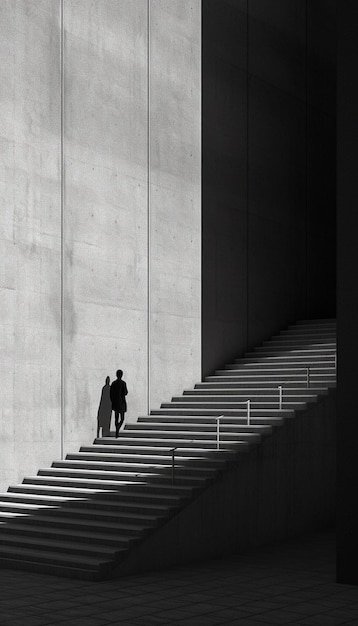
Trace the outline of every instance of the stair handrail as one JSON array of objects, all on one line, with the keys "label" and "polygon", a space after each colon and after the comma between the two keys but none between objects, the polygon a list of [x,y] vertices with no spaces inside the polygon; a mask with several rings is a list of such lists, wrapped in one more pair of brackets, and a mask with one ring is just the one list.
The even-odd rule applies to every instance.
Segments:
[{"label": "stair handrail", "polygon": [[[172,457],[171,469],[172,471],[171,473],[172,477],[172,485],[176,484],[175,483],[175,468],[176,470],[175,461],[175,451],[181,448],[178,446],[176,447],[172,448],[167,448],[170,453],[171,451]],[[144,476],[148,476],[151,474],[147,471],[145,472],[139,472],[134,475],[137,477]],[[153,468],[158,468],[163,466],[156,465],[152,465]],[[197,439],[193,439],[188,442],[189,443],[194,443]],[[196,460],[200,460],[201,457],[196,457]]]},{"label": "stair handrail", "polygon": [[171,449],[172,457],[172,484],[174,487],[175,481],[175,452],[177,448],[178,447],[175,447]]},{"label": "stair handrail", "polygon": [[[279,397],[279,410],[282,411],[283,409],[283,389],[285,384],[291,384],[297,381],[281,381],[281,383],[278,387]],[[306,372],[306,385],[307,389],[309,388],[310,380],[310,370],[314,368],[309,366],[305,366],[305,367],[298,369],[298,373],[302,372]]]},{"label": "stair handrail", "polygon": [[[283,389],[284,385],[289,384],[296,382],[297,381],[283,381],[278,385],[279,399],[279,411],[283,410]],[[307,365],[299,369],[298,368],[298,373],[302,372],[306,372],[306,387],[309,389],[310,381],[311,370],[316,369],[320,369]],[[251,402],[254,403],[249,399],[245,400],[247,401],[242,401],[242,404],[247,404],[247,425],[250,425],[250,416]],[[334,357],[334,366],[335,372],[337,369],[337,353],[335,350]]]},{"label": "stair handrail", "polygon": [[[279,396],[279,410],[283,410],[283,389],[284,385],[291,384],[298,381],[294,381],[290,380],[292,381],[281,381],[280,385],[278,386]],[[304,367],[299,369],[298,368],[298,373],[302,372],[306,372],[306,388],[308,389],[310,385],[310,380],[311,370],[317,369],[321,369],[319,368],[315,368],[311,366],[308,365]],[[336,371],[336,351],[334,357],[334,368]]]},{"label": "stair handrail", "polygon": [[216,437],[216,449],[219,450],[220,448],[220,419],[224,417],[224,415],[222,415],[216,417],[217,426]]}]

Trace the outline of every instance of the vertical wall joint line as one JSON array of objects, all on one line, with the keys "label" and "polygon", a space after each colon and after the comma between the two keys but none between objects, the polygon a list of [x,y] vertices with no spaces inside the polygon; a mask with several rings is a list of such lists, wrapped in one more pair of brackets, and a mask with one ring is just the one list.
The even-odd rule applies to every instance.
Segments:
[{"label": "vertical wall joint line", "polygon": [[150,51],[151,34],[150,9],[150,0],[147,0],[147,412],[149,415],[151,402],[151,373],[150,369],[151,363],[151,192],[150,188],[151,180],[151,139],[150,110],[150,66],[151,62]]},{"label": "vertical wall joint line", "polygon": [[305,257],[305,315],[308,320],[310,313],[308,306],[309,296],[309,228],[308,224],[309,194],[309,155],[308,138],[309,98],[308,77],[309,57],[308,59],[309,51],[308,20],[308,0],[306,0],[305,5],[305,238],[306,242]]},{"label": "vertical wall joint line", "polygon": [[64,352],[65,342],[64,338],[65,332],[64,290],[64,268],[65,264],[64,253],[64,239],[65,227],[64,223],[65,183],[64,177],[65,173],[64,150],[64,110],[65,106],[64,93],[64,0],[60,0],[60,119],[60,188],[61,222],[61,270],[60,275],[61,287],[60,303],[61,311],[61,328],[60,332],[61,338],[61,353],[60,357],[61,361],[61,378],[60,382],[61,388],[60,430],[60,456],[64,459],[64,438],[65,416],[65,391]]},{"label": "vertical wall joint line", "polygon": [[246,87],[247,92],[246,93],[246,201],[247,205],[246,210],[246,349],[249,350],[249,307],[250,303],[249,290],[249,217],[249,88],[250,84],[249,77],[249,0],[247,0],[246,7],[247,16],[246,19],[246,72],[247,76]]}]

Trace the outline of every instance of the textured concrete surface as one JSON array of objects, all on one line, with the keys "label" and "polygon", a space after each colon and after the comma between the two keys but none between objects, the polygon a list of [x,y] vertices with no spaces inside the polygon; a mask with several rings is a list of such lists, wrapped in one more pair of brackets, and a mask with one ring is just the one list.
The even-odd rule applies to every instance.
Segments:
[{"label": "textured concrete surface", "polygon": [[[91,441],[95,435],[97,410],[104,378],[122,367],[129,391],[127,420],[147,412],[149,396],[154,407],[200,377],[200,0],[161,1],[131,0],[66,0],[63,4],[63,89],[61,93],[61,0],[1,2],[2,91],[0,128],[2,169],[0,194],[2,199],[0,288],[2,292],[1,333],[1,393],[0,486],[1,490],[60,456],[61,426],[64,430],[64,451],[77,450],[80,443]],[[65,165],[61,179],[61,138]],[[63,359],[64,384],[61,388],[61,355]],[[65,106],[61,129],[61,94]],[[61,217],[61,188],[63,193],[63,223]],[[63,248],[63,272],[61,277],[61,244]]]},{"label": "textured concrete surface", "polygon": [[150,308],[150,336],[151,406],[155,407],[174,393],[179,393],[193,381],[201,377],[201,150],[201,109],[201,49],[200,45],[201,17],[201,3],[197,0],[151,0],[150,5],[150,215],[151,220],[150,241],[150,279],[151,285]]},{"label": "textured concrete surface", "polygon": [[33,469],[39,458],[46,464],[59,454],[60,445],[60,137],[59,4],[43,0],[32,2],[21,0],[15,3],[10,0],[1,3],[0,10],[1,89],[0,106],[0,201],[1,205],[0,242],[1,267],[0,274],[0,368],[1,391],[0,398],[0,484],[3,488]]},{"label": "textured concrete surface", "polygon": [[96,411],[105,377],[115,378],[115,370],[122,367],[129,391],[129,416],[134,417],[146,408],[147,342],[147,26],[145,0],[133,3],[127,0],[91,3],[82,0],[65,4],[65,198],[65,269],[65,434],[66,448],[78,449],[78,441],[87,441],[94,435]]}]

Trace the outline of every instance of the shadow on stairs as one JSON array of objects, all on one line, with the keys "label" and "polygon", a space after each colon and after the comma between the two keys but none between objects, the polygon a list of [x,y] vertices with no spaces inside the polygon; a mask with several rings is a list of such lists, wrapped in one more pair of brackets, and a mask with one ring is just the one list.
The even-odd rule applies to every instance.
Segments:
[{"label": "shadow on stairs", "polygon": [[300,321],[211,376],[146,416],[139,417],[137,423],[127,425],[118,438],[102,438],[44,469],[0,495],[0,565],[4,568],[15,568],[94,580],[114,577],[241,551],[329,524],[334,514],[335,446],[336,320]]}]

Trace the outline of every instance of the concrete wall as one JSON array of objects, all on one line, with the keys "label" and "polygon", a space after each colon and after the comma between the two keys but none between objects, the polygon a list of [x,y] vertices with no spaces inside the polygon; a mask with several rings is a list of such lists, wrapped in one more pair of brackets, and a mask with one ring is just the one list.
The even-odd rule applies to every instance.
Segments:
[{"label": "concrete wall", "polygon": [[335,184],[334,99],[334,2],[243,0],[208,0],[203,3],[203,280],[203,373],[207,373],[265,339],[287,324],[300,318],[335,316]]},{"label": "concrete wall", "polygon": [[317,317],[334,316],[336,309],[336,81],[336,44],[337,4],[336,0],[318,1],[311,0],[307,6],[307,111],[307,226],[307,317]]},{"label": "concrete wall", "polygon": [[118,576],[177,565],[237,553],[244,553],[253,547],[284,539],[327,526],[333,526],[335,519],[335,471],[336,391],[331,389],[330,394],[293,419],[287,419],[284,425],[248,452],[239,454],[236,461],[221,476],[190,504],[149,537],[145,539],[117,569]]},{"label": "concrete wall", "polygon": [[17,481],[70,450],[94,438],[100,392],[107,374],[113,378],[118,367],[122,368],[129,388],[127,419],[132,420],[200,378],[200,38],[200,0],[103,0],[91,4],[86,0],[11,0],[1,3],[2,98],[1,109],[2,180],[1,185],[3,215],[0,238],[2,267],[1,282],[3,309],[1,317],[1,393],[0,488]]},{"label": "concrete wall", "polygon": [[134,3],[127,0],[90,3],[80,0],[72,0],[64,4],[64,127],[65,175],[64,226],[65,264],[64,268],[65,338],[64,345],[65,447],[72,449],[93,436],[99,393],[107,375],[113,378],[118,367],[123,368],[130,395],[128,401],[130,418],[146,410],[148,333],[147,310],[147,283],[148,261],[147,235],[148,221],[147,190],[148,163],[147,110],[147,4],[144,0]]},{"label": "concrete wall", "polygon": [[10,0],[0,3],[0,44],[1,54],[0,75],[1,85],[0,108],[1,173],[0,266],[1,311],[0,318],[0,355],[1,363],[0,482],[2,490],[11,482],[20,478],[25,471],[35,471],[36,462],[48,462],[60,454],[61,384],[61,251],[60,152],[60,50],[59,3],[47,0],[14,2]]},{"label": "concrete wall", "polygon": [[197,0],[150,0],[150,249],[150,398],[150,405],[158,407],[165,398],[171,399],[172,393],[181,393],[184,387],[201,378],[201,2]]},{"label": "concrete wall", "polygon": [[355,286],[358,269],[357,243],[358,221],[358,213],[355,209],[358,202],[358,193],[356,169],[358,158],[358,120],[357,116],[358,96],[358,86],[356,78],[358,63],[358,41],[356,36],[358,25],[357,4],[352,0],[344,0],[338,4],[337,69],[337,242],[337,267],[338,289],[337,293],[338,387],[338,397],[339,417],[337,428],[337,579],[341,583],[358,585],[357,557],[358,549],[358,503],[355,495],[358,489],[357,443],[358,437],[357,404],[357,364],[358,342],[357,328],[358,310],[358,294]]}]

